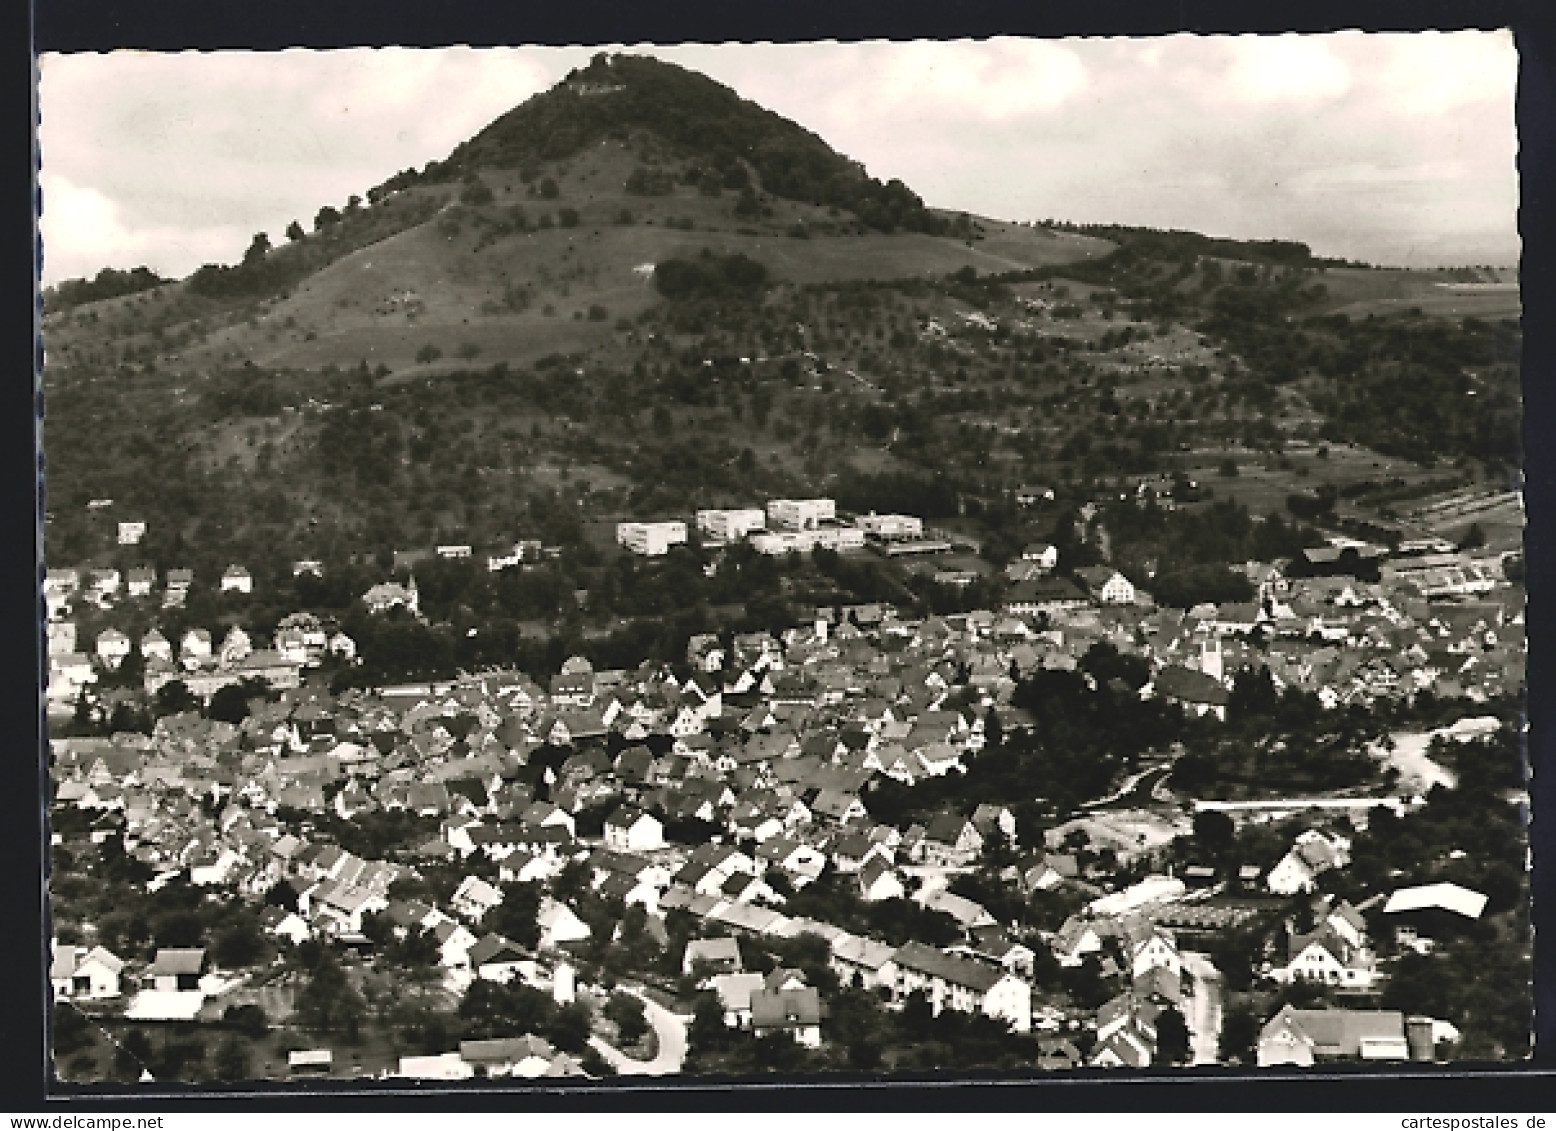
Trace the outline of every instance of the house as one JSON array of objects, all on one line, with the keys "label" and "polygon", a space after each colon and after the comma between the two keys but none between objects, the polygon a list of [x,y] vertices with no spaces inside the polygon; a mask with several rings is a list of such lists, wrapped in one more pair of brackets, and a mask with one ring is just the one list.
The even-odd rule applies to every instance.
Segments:
[{"label": "house", "polygon": [[981,904],[942,888],[921,890],[914,898],[924,909],[948,915],[957,921],[964,931],[970,931],[976,928],[994,925],[996,920]]},{"label": "house", "polygon": [[450,902],[454,910],[475,922],[479,923],[486,913],[503,901],[503,892],[477,876],[466,876],[454,893]]},{"label": "house", "polygon": [[745,1029],[751,1026],[751,997],[765,988],[764,976],[756,973],[732,973],[715,976],[712,980],[712,987],[724,1012],[724,1021],[727,1027]]},{"label": "house", "polygon": [[904,897],[905,889],[895,869],[880,856],[872,854],[858,873],[858,881],[861,898],[868,902],[873,902]]},{"label": "house", "polygon": [[1313,892],[1317,876],[1333,868],[1343,867],[1349,863],[1350,840],[1338,835],[1327,835],[1317,829],[1309,829],[1298,836],[1293,846],[1269,873],[1265,882],[1269,890],[1276,895],[1288,896]]},{"label": "house", "polygon": [[212,640],[210,632],[203,628],[196,627],[188,630],[182,638],[180,648],[180,658],[184,667],[192,671],[208,661],[212,655]]},{"label": "house", "polygon": [[406,586],[396,582],[385,582],[371,587],[361,598],[368,611],[375,614],[384,614],[395,608],[402,608],[414,616],[419,616],[419,593],[413,575]]},{"label": "house", "polygon": [[1224,721],[1229,697],[1226,687],[1211,675],[1179,664],[1170,664],[1158,671],[1149,685],[1150,694],[1168,701],[1179,703],[1196,716],[1214,715]]},{"label": "house", "polygon": [[648,851],[664,847],[663,825],[655,816],[631,806],[624,806],[611,814],[604,824],[604,837],[607,847],[620,852]]},{"label": "house", "polygon": [[970,819],[951,812],[942,812],[928,823],[919,849],[920,859],[932,865],[959,867],[972,863],[982,849],[984,839]]},{"label": "house", "polygon": [[95,648],[97,658],[103,665],[111,670],[117,669],[131,652],[131,642],[129,637],[118,629],[108,628],[97,637]]},{"label": "house", "polygon": [[270,906],[261,911],[259,919],[261,928],[266,933],[296,945],[312,937],[312,929],[304,919],[294,911],[279,907]]},{"label": "house", "polygon": [[1029,1032],[1031,1028],[1031,988],[1028,983],[1001,969],[976,960],[959,956],[916,942],[909,942],[894,953],[893,960],[898,970],[894,996],[898,1001],[914,992],[924,992],[935,1014],[948,1007],[961,1012],[980,1013],[1007,1022],[1018,1032]]},{"label": "house", "polygon": [[204,948],[159,948],[145,976],[152,989],[161,992],[192,991],[199,989],[199,979],[205,971],[206,954]]},{"label": "house", "polygon": [[525,1036],[460,1041],[458,1057],[470,1067],[473,1074],[492,1078],[501,1077],[535,1078],[548,1074],[556,1057],[556,1051],[546,1040],[529,1033]]},{"label": "house", "polygon": [[1295,981],[1316,982],[1344,989],[1369,990],[1377,977],[1376,966],[1371,952],[1353,942],[1332,925],[1326,923],[1308,934],[1291,933],[1288,943],[1288,960],[1285,966],[1272,970],[1271,975],[1278,981],[1288,982]]},{"label": "house", "polygon": [[474,1066],[462,1058],[460,1052],[449,1052],[441,1054],[418,1056],[400,1056],[397,1076],[411,1079],[449,1081],[471,1079],[475,1074]]},{"label": "house", "polygon": [[590,928],[565,904],[547,899],[537,917],[537,923],[540,928],[540,949],[552,950],[568,943],[579,942],[589,938],[591,934]]},{"label": "house", "polygon": [[1074,573],[1086,588],[1093,600],[1105,605],[1127,605],[1135,603],[1137,595],[1135,586],[1121,573],[1104,565],[1078,568]]},{"label": "house", "polygon": [[717,973],[743,973],[743,963],[737,941],[730,936],[702,939],[693,939],[688,942],[683,957],[683,974],[691,974],[699,967],[708,968]]},{"label": "house", "polygon": [[810,1048],[820,1048],[822,1009],[818,990],[813,987],[804,986],[777,990],[761,989],[750,996],[751,1031],[758,1037],[785,1032],[798,1043]]},{"label": "house", "polygon": [[1035,542],[1024,547],[1021,554],[1021,561],[1033,563],[1046,572],[1050,572],[1058,566],[1059,553],[1056,547],[1046,542]]},{"label": "house", "polygon": [[153,568],[146,566],[132,567],[126,574],[127,593],[132,598],[149,596],[156,582],[156,573]]},{"label": "house", "polygon": [[1037,577],[1018,582],[1008,589],[1004,612],[1013,616],[1030,616],[1051,615],[1068,610],[1083,608],[1088,605],[1087,595],[1066,577]]},{"label": "house", "polygon": [[478,979],[504,983],[510,982],[516,974],[522,974],[525,967],[535,969],[535,964],[517,944],[496,933],[488,933],[471,946],[467,953],[470,968]]},{"label": "house", "polygon": [[1404,1016],[1398,1011],[1335,1009],[1298,1010],[1288,1004],[1267,1022],[1261,1031],[1257,1049],[1257,1060],[1260,1067],[1283,1065],[1312,1066],[1315,1062],[1340,1060],[1372,1060],[1401,1061],[1409,1058]]},{"label": "house", "polygon": [[50,977],[55,998],[59,1000],[102,1000],[120,996],[120,978],[125,963],[105,947],[97,946],[90,948],[55,943],[53,950]]},{"label": "house", "polygon": [[149,662],[157,661],[170,664],[173,659],[171,644],[167,639],[157,628],[153,627],[146,632],[141,638],[139,646],[142,658]]},{"label": "house", "polygon": [[220,582],[220,591],[224,593],[229,592],[236,592],[246,594],[252,593],[253,585],[253,580],[248,570],[241,566],[235,564],[230,566],[223,572]]},{"label": "house", "polygon": [[841,983],[847,985],[855,981],[863,988],[870,989],[878,987],[894,988],[898,979],[894,948],[885,943],[843,932],[831,941],[832,954],[831,967],[837,974]]},{"label": "house", "polygon": [[1082,965],[1087,955],[1098,954],[1103,950],[1102,933],[1094,921],[1071,916],[1064,923],[1054,937],[1051,944],[1052,953],[1061,966],[1073,967]]}]

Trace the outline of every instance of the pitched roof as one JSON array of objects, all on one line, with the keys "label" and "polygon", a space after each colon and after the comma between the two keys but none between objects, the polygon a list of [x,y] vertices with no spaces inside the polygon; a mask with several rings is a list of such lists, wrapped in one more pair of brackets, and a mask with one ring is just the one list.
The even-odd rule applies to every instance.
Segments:
[{"label": "pitched roof", "polygon": [[893,956],[898,966],[932,977],[937,977],[949,984],[968,987],[980,993],[986,992],[1005,976],[1003,970],[972,959],[962,958],[912,940],[897,950]]}]

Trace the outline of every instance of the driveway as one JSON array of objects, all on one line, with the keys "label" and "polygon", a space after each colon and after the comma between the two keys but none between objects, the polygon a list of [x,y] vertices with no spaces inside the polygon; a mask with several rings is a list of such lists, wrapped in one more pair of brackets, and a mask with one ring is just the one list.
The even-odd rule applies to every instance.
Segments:
[{"label": "driveway", "polygon": [[635,988],[621,986],[622,990],[639,998],[645,1006],[645,1018],[655,1031],[659,1051],[653,1060],[643,1061],[630,1058],[598,1037],[590,1037],[590,1044],[620,1075],[663,1075],[681,1072],[687,1050],[687,1032],[685,1023],[680,1017],[651,1000]]},{"label": "driveway", "polygon": [[1193,975],[1195,993],[1186,1002],[1185,1019],[1190,1030],[1192,1058],[1191,1063],[1195,1065],[1217,1063],[1219,1037],[1222,1021],[1222,976],[1206,955],[1195,952],[1184,952],[1182,956],[1186,970]]}]

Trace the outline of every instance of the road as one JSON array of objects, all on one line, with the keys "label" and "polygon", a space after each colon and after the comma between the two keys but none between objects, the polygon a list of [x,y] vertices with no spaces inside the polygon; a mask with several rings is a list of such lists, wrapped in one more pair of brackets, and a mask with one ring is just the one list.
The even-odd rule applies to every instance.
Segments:
[{"label": "road", "polygon": [[1154,797],[1156,788],[1171,771],[1172,765],[1152,766],[1138,771],[1126,777],[1118,787],[1107,796],[1084,803],[1080,808],[1090,811],[1106,808],[1134,808],[1148,804]]},{"label": "road", "polygon": [[680,1017],[651,1000],[634,988],[622,986],[622,990],[631,993],[644,1002],[646,1019],[653,1028],[657,1039],[658,1053],[652,1061],[641,1061],[630,1058],[598,1037],[590,1037],[590,1044],[620,1075],[663,1075],[681,1072],[687,1050],[687,1027]]},{"label": "road", "polygon": [[1186,970],[1194,977],[1194,995],[1184,1003],[1187,1007],[1185,1018],[1191,1035],[1192,1065],[1216,1064],[1222,1017],[1222,982],[1220,973],[1205,954],[1185,951],[1182,956]]}]

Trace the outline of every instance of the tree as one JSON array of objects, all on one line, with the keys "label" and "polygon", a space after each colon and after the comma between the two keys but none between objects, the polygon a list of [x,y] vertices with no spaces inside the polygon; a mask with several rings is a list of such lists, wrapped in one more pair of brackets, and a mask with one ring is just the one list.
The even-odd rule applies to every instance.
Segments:
[{"label": "tree", "polygon": [[1232,846],[1235,834],[1235,825],[1230,816],[1224,812],[1215,810],[1199,810],[1193,817],[1194,839],[1199,849],[1212,859],[1219,860]]},{"label": "tree", "polygon": [[222,1016],[223,1023],[230,1026],[247,1037],[258,1038],[269,1031],[269,1020],[262,1006],[252,1003],[228,1006]]},{"label": "tree", "polygon": [[248,966],[258,961],[265,951],[265,939],[257,921],[251,914],[242,911],[218,931],[212,944],[212,957],[216,964],[222,967],[232,969]]},{"label": "tree", "polygon": [[1177,1008],[1169,1006],[1156,1019],[1157,1044],[1152,1063],[1161,1066],[1173,1066],[1185,1063],[1190,1057],[1190,1037],[1185,1018]]},{"label": "tree", "polygon": [[249,1047],[237,1037],[229,1037],[218,1047],[213,1067],[218,1080],[233,1082],[248,1079],[250,1075],[250,1056]]},{"label": "tree", "polygon": [[240,685],[230,684],[218,689],[213,695],[207,710],[207,716],[212,719],[237,725],[249,716],[248,691]]},{"label": "tree", "polygon": [[688,1039],[690,1047],[698,1053],[725,1048],[731,1038],[725,1023],[723,1009],[717,997],[710,992],[700,992],[697,998],[692,1021],[688,1027]]},{"label": "tree", "polygon": [[154,697],[155,704],[154,709],[158,717],[183,713],[198,710],[200,703],[182,680],[172,680],[159,688]]},{"label": "tree", "polygon": [[316,232],[321,231],[337,224],[341,221],[341,214],[339,210],[329,205],[325,205],[319,209],[314,221],[314,228]]},{"label": "tree", "polygon": [[541,197],[545,199],[556,199],[559,195],[559,187],[556,181],[549,176],[542,179],[539,184],[539,192]]},{"label": "tree", "polygon": [[615,1024],[623,1040],[629,1043],[636,1043],[648,1029],[643,1002],[634,995],[625,993],[616,993],[608,1001],[604,1010],[605,1016]]},{"label": "tree", "polygon": [[288,240],[295,242],[305,238],[305,231],[297,220],[293,219],[284,232]]},{"label": "tree", "polygon": [[588,1048],[588,1040],[592,1030],[592,1016],[588,1005],[581,1001],[576,1001],[558,1009],[547,1031],[553,1044],[562,1051],[578,1054]]},{"label": "tree", "polygon": [[262,262],[272,249],[271,242],[266,232],[260,232],[255,234],[243,258],[243,265],[250,266]]},{"label": "tree", "polygon": [[1261,1026],[1258,1017],[1247,1004],[1239,1004],[1232,1007],[1225,1013],[1219,1038],[1218,1057],[1222,1062],[1235,1061],[1244,1064],[1252,1063],[1256,1058],[1256,1050]]}]

